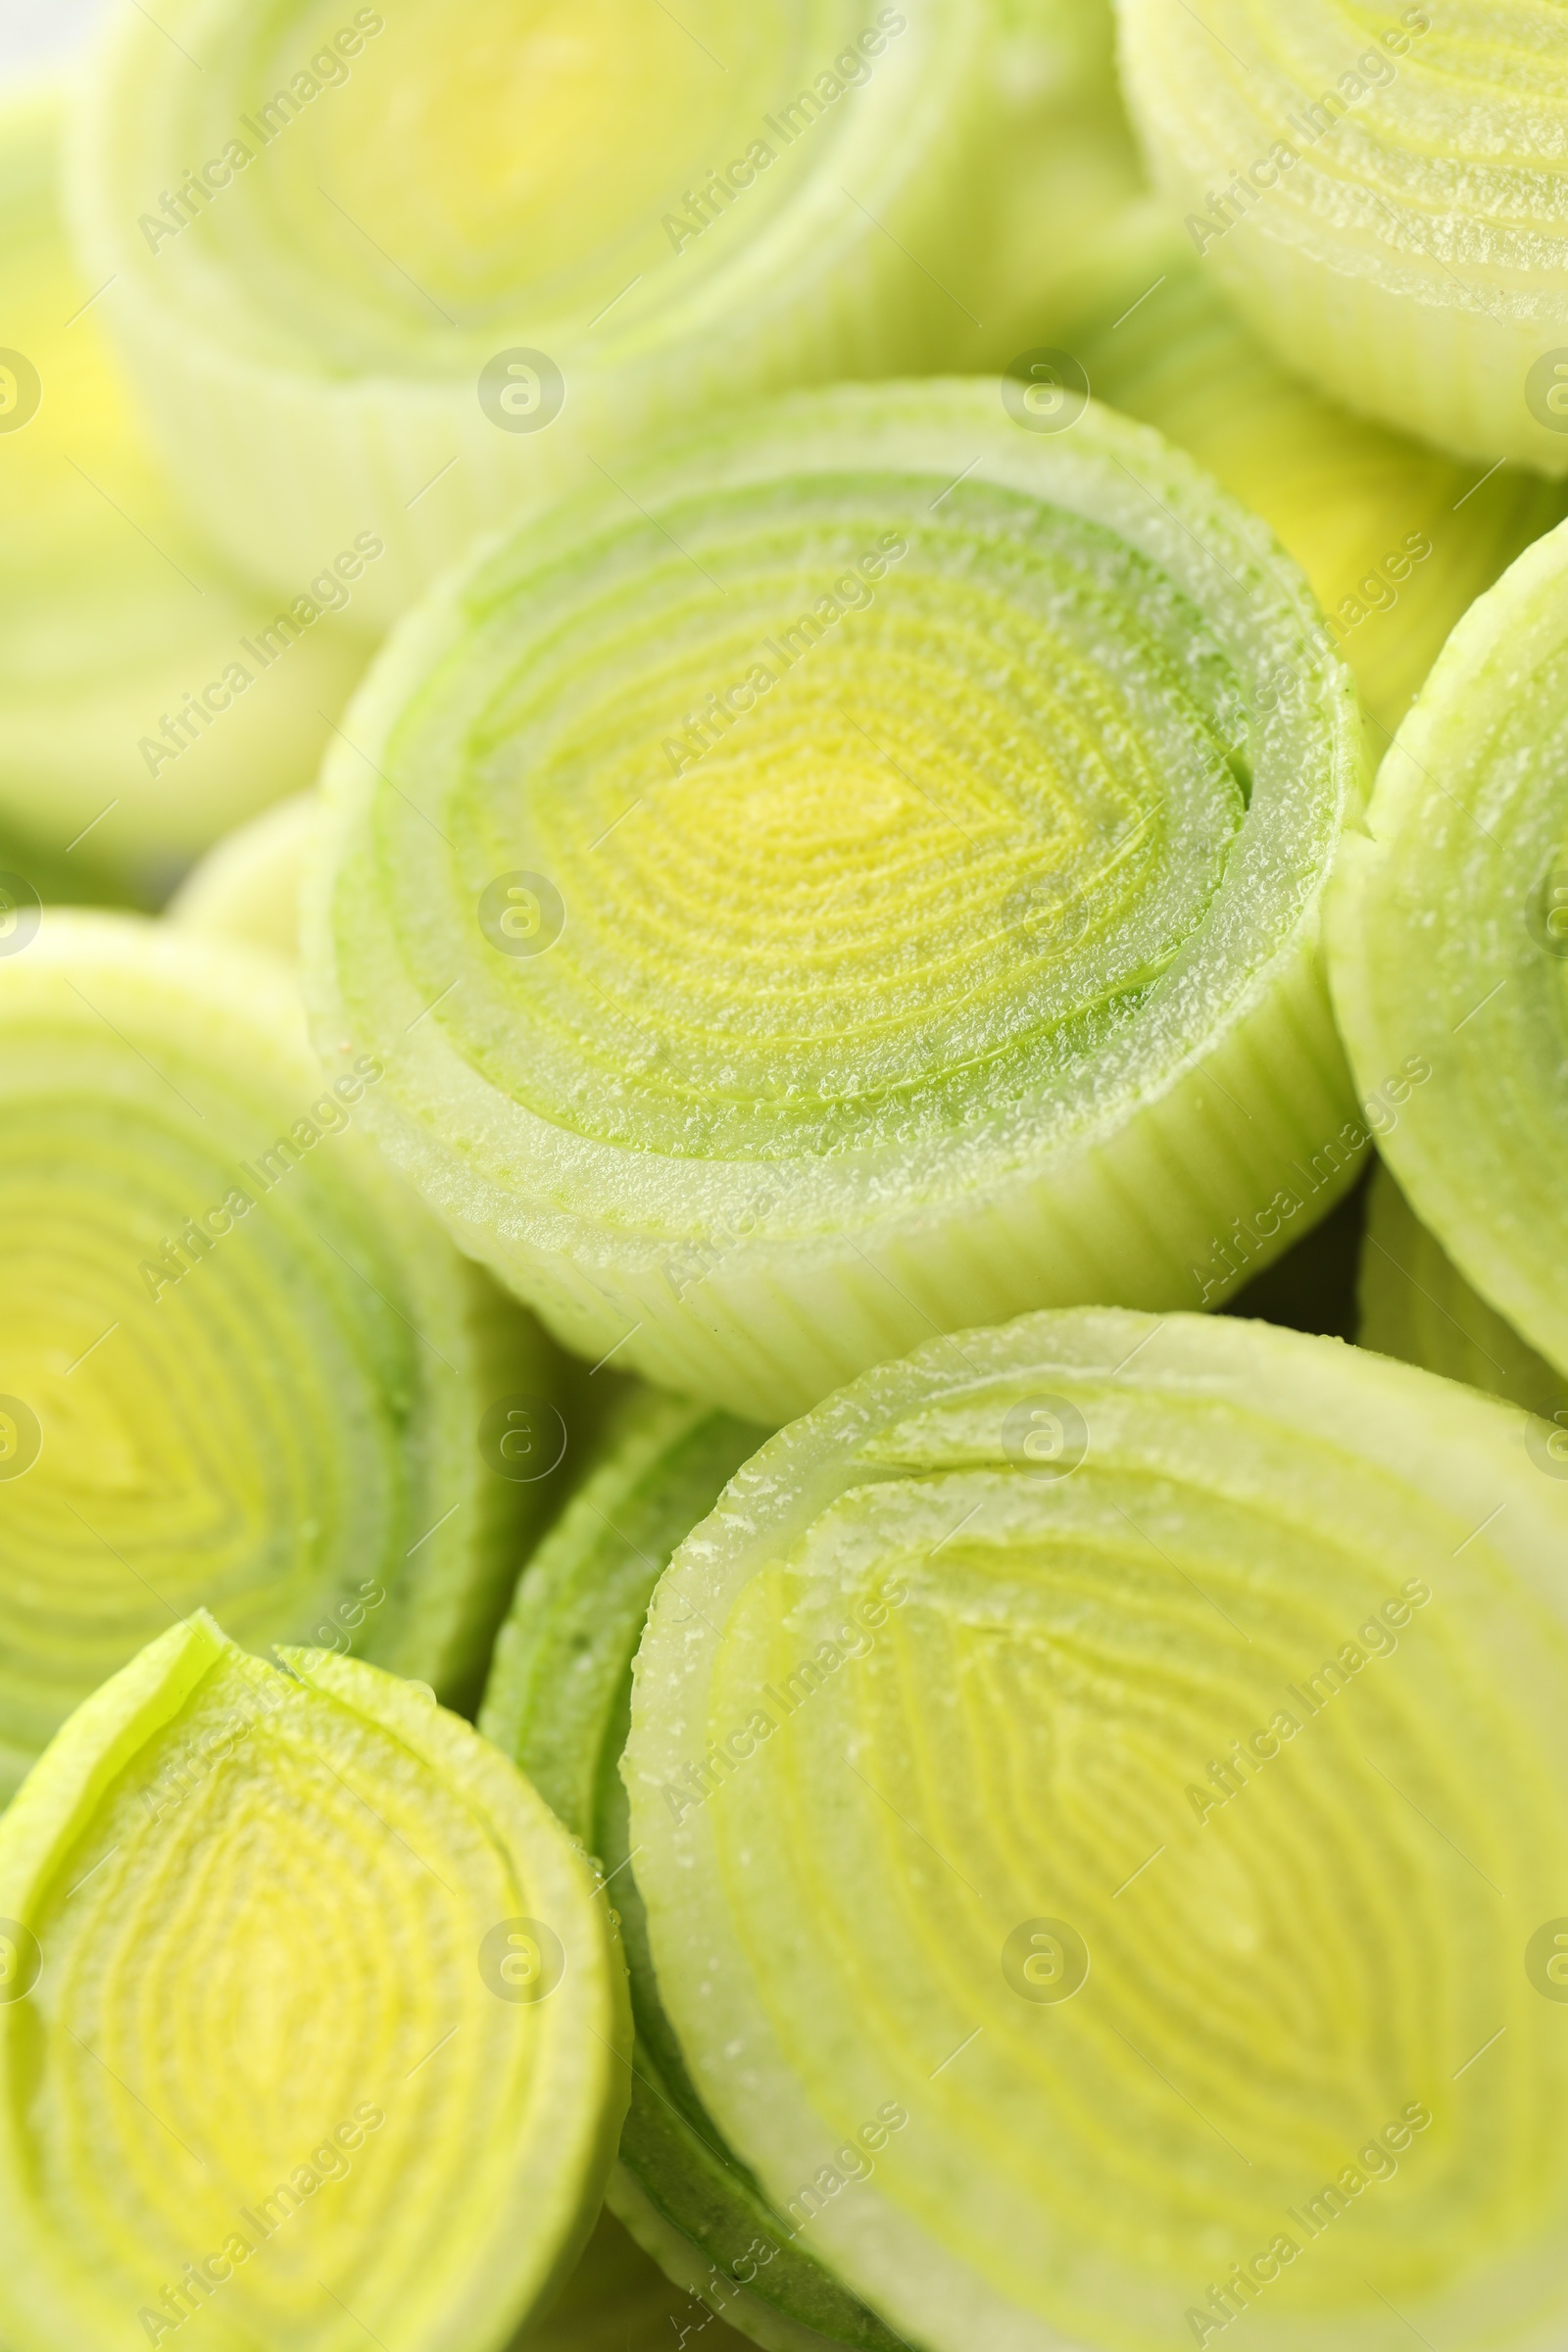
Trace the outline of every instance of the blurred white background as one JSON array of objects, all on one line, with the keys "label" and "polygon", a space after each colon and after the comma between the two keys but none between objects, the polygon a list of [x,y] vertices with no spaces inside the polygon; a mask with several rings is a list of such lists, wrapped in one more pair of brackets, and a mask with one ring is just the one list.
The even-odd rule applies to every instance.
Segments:
[{"label": "blurred white background", "polygon": [[91,26],[105,12],[106,0],[0,0],[0,74],[11,79],[78,50]]}]

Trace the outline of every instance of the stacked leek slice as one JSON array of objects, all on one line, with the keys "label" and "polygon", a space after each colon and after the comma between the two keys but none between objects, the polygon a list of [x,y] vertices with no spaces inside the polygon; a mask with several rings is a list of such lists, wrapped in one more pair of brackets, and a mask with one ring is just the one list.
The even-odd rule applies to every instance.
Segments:
[{"label": "stacked leek slice", "polygon": [[548,1349],[379,1162],[360,1130],[382,1072],[368,1058],[326,1080],[307,1046],[293,978],[270,958],[191,939],[135,918],[48,911],[22,951],[0,958],[0,1209],[6,1310],[0,1333],[0,1785],[7,1793],[67,1714],[163,1627],[207,1602],[251,1648],[299,1638],[374,1659],[459,1699],[474,1696],[541,1487],[529,1474],[559,1444]]},{"label": "stacked leek slice", "polygon": [[1545,2346],[1568,2324],[1568,2048],[1549,1966],[1568,1878],[1568,1488],[1536,1474],[1515,1410],[1366,1352],[1233,1320],[1091,1312],[1023,1318],[871,1372],[767,1445],[672,1559],[640,1644],[625,1763],[629,1844],[661,1998],[697,2095],[796,2236],[906,2337],[941,2352],[1086,2343],[1139,2352],[1245,2325],[1266,2346],[1389,2347],[1407,2329],[1445,2346]]},{"label": "stacked leek slice", "polygon": [[104,44],[78,129],[73,186],[82,247],[108,290],[102,303],[169,453],[225,545],[290,589],[364,530],[389,549],[364,596],[387,619],[502,511],[623,467],[629,442],[740,398],[793,383],[1011,357],[986,348],[991,261],[999,220],[1023,209],[1003,163],[1022,149],[1022,127],[998,140],[999,42],[1038,37],[1069,20],[1064,4],[1000,7],[989,0],[694,0],[676,11],[611,0],[474,0],[456,17],[436,0],[390,10],[173,0],[156,14],[125,9]]},{"label": "stacked leek slice", "polygon": [[1241,502],[1266,518],[1307,572],[1336,644],[1356,674],[1364,702],[1383,738],[1393,735],[1459,617],[1526,547],[1562,518],[1562,486],[1509,466],[1477,481],[1476,468],[1348,412],[1279,366],[1217,293],[1212,276],[1182,239],[1163,252],[1131,309],[1104,305],[1068,338],[1099,397],[1157,427],[1205,466]]},{"label": "stacked leek slice", "polygon": [[624,2104],[630,2033],[613,1925],[589,1866],[531,1788],[495,1750],[419,1690],[357,1661],[294,1649],[279,1670],[246,1654],[201,1612],[168,1631],[80,1708],[0,1825],[0,1904],[8,1967],[0,2018],[0,2327],[13,2352],[183,2340],[185,2328],[220,2352],[342,2352],[368,2339],[410,2352],[503,2352],[518,2324],[549,2301],[591,2228]]},{"label": "stacked leek slice", "polygon": [[1411,1059],[1431,1074],[1390,1112],[1380,1146],[1413,1212],[1481,1299],[1560,1375],[1568,1372],[1568,525],[1532,547],[1461,622],[1384,762],[1366,821],[1370,837],[1351,835],[1332,903],[1333,984],[1341,1024],[1362,1085]]},{"label": "stacked leek slice", "polygon": [[1526,0],[1475,0],[1468,6],[1340,7],[1337,0],[1213,0],[1200,12],[1181,0],[1119,0],[1123,81],[1160,185],[1183,216],[1193,248],[1287,363],[1384,422],[1486,465],[1510,458],[1555,476],[1568,472],[1568,184],[1561,168],[1568,59],[1557,9]]},{"label": "stacked leek slice", "polygon": [[657,1583],[676,1545],[710,1513],[730,1477],[756,1449],[764,1433],[726,1415],[646,1391],[629,1398],[606,1438],[604,1456],[528,1566],[498,1646],[479,1727],[518,1763],[560,1816],[599,1856],[622,1922],[638,2038],[631,2101],[610,2203],[679,2286],[777,2352],[825,2342],[894,2352],[899,2341],[811,2257],[729,2149],[695,2090],[660,1997],[626,1828],[626,1805],[617,1770],[630,1719],[633,1660]]},{"label": "stacked leek slice", "polygon": [[322,1055],[372,1054],[388,1071],[368,1112],[382,1143],[458,1235],[578,1350],[775,1425],[861,1368],[978,1316],[1105,1297],[1153,1307],[1210,1304],[1334,1201],[1365,1149],[1318,969],[1321,896],[1343,824],[1364,789],[1359,712],[1305,583],[1266,531],[1155,435],[1093,409],[1059,421],[1029,381],[872,387],[795,397],[651,459],[626,486],[566,503],[484,552],[393,636],[326,765],[326,845],[306,915],[308,977]]},{"label": "stacked leek slice", "polygon": [[162,896],[183,863],[255,808],[310,781],[329,726],[368,656],[347,587],[335,576],[310,583],[338,549],[329,545],[293,587],[299,604],[279,619],[276,600],[212,559],[177,503],[193,489],[188,471],[177,464],[167,480],[155,468],[131,396],[103,337],[102,284],[84,279],[67,250],[56,195],[61,106],[51,91],[0,102],[0,511],[5,516],[5,559],[0,575],[0,863],[21,871],[40,897],[83,901],[112,887],[137,900]]}]

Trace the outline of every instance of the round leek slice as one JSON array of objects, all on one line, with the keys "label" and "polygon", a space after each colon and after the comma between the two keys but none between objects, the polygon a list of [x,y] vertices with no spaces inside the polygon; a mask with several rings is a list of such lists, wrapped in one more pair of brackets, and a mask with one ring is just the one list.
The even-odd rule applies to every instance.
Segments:
[{"label": "round leek slice", "polygon": [[1100,397],[1155,426],[1197,458],[1243,503],[1266,518],[1307,573],[1339,649],[1354,671],[1367,709],[1385,738],[1396,730],[1458,619],[1525,548],[1563,517],[1564,491],[1532,473],[1503,467],[1477,485],[1475,468],[1348,412],[1282,368],[1218,293],[1183,239],[1158,262],[1159,283],[1130,310],[1102,308],[1097,323],[1069,338]]},{"label": "round leek slice", "polygon": [[288,0],[260,16],[237,0],[169,0],[156,19],[127,8],[110,28],[80,118],[73,167],[75,216],[108,319],[189,487],[224,543],[287,587],[368,528],[389,547],[363,599],[389,619],[496,516],[578,482],[621,477],[632,439],[773,387],[1012,356],[984,350],[990,255],[1019,135],[999,130],[998,24],[992,0],[694,0],[674,10],[612,0],[472,0],[456,21],[440,0],[387,9]]},{"label": "round leek slice", "polygon": [[0,1826],[0,1901],[10,1969],[0,2026],[0,2327],[13,2352],[117,2352],[130,2341],[182,2341],[186,2325],[217,2352],[346,2352],[368,2339],[393,2352],[498,2352],[554,2291],[591,2230],[624,2104],[630,2031],[613,1930],[588,1862],[513,1766],[424,1692],[362,1663],[309,1650],[285,1652],[285,1672],[245,1654],[201,1611],[166,1632],[80,1708],[47,1751]]},{"label": "round leek slice", "polygon": [[1568,64],[1555,9],[1527,0],[1481,0],[1460,10],[1331,0],[1213,0],[1200,12],[1180,0],[1119,0],[1124,85],[1160,187],[1182,213],[1192,247],[1284,359],[1351,407],[1474,461],[1517,460],[1556,476],[1568,471],[1568,186],[1560,170]]},{"label": "round leek slice", "polygon": [[1303,580],[1265,530],[1154,434],[1090,408],[1064,432],[1036,431],[1035,384],[989,382],[853,388],[781,402],[654,459],[618,493],[570,502],[476,558],[391,640],[326,766],[323,859],[306,899],[307,968],[322,1054],[372,1052],[388,1068],[370,1115],[387,1150],[458,1234],[575,1349],[774,1425],[868,1364],[983,1315],[1102,1298],[1153,1306],[1212,1303],[1241,1278],[1230,1227],[1260,1214],[1281,1248],[1317,1165],[1316,1211],[1353,1173],[1353,1110],[1318,967],[1320,898],[1344,818],[1363,791],[1360,716]]},{"label": "round leek slice", "polygon": [[47,90],[0,101],[0,512],[5,515],[5,563],[0,567],[0,831],[19,833],[60,870],[27,876],[42,895],[86,899],[111,879],[132,897],[159,899],[192,857],[253,810],[312,780],[328,729],[368,657],[349,588],[323,568],[340,550],[329,542],[295,581],[288,609],[216,561],[183,518],[175,498],[189,483],[176,458],[169,479],[160,474],[104,332],[101,281],[83,279],[67,248],[56,197],[61,108]]},{"label": "round leek slice", "polygon": [[1381,1164],[1374,1175],[1358,1283],[1360,1345],[1510,1400],[1552,1423],[1564,1400],[1564,1382],[1471,1287],[1412,1211],[1388,1168]]},{"label": "round leek slice", "polygon": [[187,877],[168,907],[169,918],[182,929],[220,943],[238,940],[293,961],[299,956],[300,895],[317,820],[317,798],[308,792],[277,805],[217,844]]},{"label": "round leek slice", "polygon": [[1026,1317],[875,1370],[768,1443],[680,1549],[658,1590],[638,1659],[625,1771],[637,1876],[665,2009],[704,2103],[806,2242],[901,2330],[933,2350],[1144,2352],[1217,2336],[1237,2320],[1266,2352],[1391,2347],[1409,2328],[1453,2352],[1556,2344],[1568,2320],[1568,2052],[1559,1983],[1568,1871],[1568,1488],[1537,1473],[1517,1410],[1366,1352],[1239,1320],[1097,1311]]},{"label": "round leek slice", "polygon": [[[1568,1361],[1568,524],[1531,548],[1460,623],[1382,765],[1363,834],[1348,835],[1330,914],[1333,985],[1343,1032],[1363,1089],[1385,1091],[1380,1146],[1415,1214],[1481,1297],[1560,1372]],[[1399,1070],[1428,1074],[1411,1089],[1388,1085]]]},{"label": "round leek slice", "polygon": [[300,1638],[370,1658],[472,1702],[558,1434],[547,1348],[531,1324],[467,1263],[358,1131],[380,1075],[368,1059],[332,1087],[310,1053],[292,974],[273,959],[133,918],[49,911],[23,951],[0,960],[0,1786],[7,1793],[72,1708],[165,1626],[201,1602],[220,1607],[250,1648]]},{"label": "round leek slice", "polygon": [[632,2094],[609,2201],[673,2280],[774,2352],[808,2352],[812,2345],[839,2344],[895,2352],[898,2341],[795,2240],[792,2227],[771,2209],[746,2167],[728,2149],[691,2082],[666,2018],[650,1954],[618,1767],[630,1717],[633,1661],[655,1587],[676,1546],[711,1510],[731,1476],[763,1441],[764,1432],[724,1414],[645,1391],[628,1398],[605,1438],[603,1458],[538,1549],[519,1582],[513,1613],[498,1642],[479,1727],[518,1763],[569,1829],[600,1858],[621,1919],[638,2038]]}]

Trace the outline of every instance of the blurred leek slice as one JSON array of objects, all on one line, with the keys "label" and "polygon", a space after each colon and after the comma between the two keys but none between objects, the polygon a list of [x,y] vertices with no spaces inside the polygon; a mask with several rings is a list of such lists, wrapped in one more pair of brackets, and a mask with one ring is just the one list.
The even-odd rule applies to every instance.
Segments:
[{"label": "blurred leek slice", "polygon": [[185,880],[168,908],[170,919],[180,928],[220,943],[242,941],[294,962],[299,954],[299,906],[304,874],[317,821],[317,796],[307,792],[275,806],[217,844]]},{"label": "blurred leek slice", "polygon": [[617,1768],[630,1718],[633,1660],[656,1584],[674,1549],[711,1510],[731,1476],[762,1442],[765,1432],[721,1413],[645,1391],[629,1398],[607,1436],[601,1461],[529,1562],[497,1647],[479,1727],[526,1772],[564,1822],[601,1858],[621,1920],[638,2035],[635,2077],[610,2204],[674,2279],[772,2352],[838,2344],[894,2352],[899,2342],[794,2239],[794,2230],[769,2206],[747,2168],[728,2151],[694,2088],[667,2022],[648,1945]]},{"label": "blurred leek slice", "polygon": [[1260,1216],[1277,1251],[1351,1180],[1353,1108],[1318,965],[1320,897],[1343,822],[1364,790],[1360,715],[1304,581],[1265,529],[1157,436],[1096,408],[1075,416],[1029,405],[1042,386],[1011,379],[840,389],[770,405],[652,458],[618,489],[568,502],[485,551],[408,620],[379,661],[323,773],[327,819],[305,917],[308,979],[323,1055],[372,1052],[388,1068],[369,1114],[388,1151],[454,1229],[571,1348],[772,1425],[926,1333],[1030,1305],[1106,1298],[1157,1307],[1216,1301],[1240,1281],[1231,1226]]},{"label": "blurred leek slice", "polygon": [[803,382],[1006,365],[1084,284],[1138,277],[1156,228],[1115,85],[1106,0],[696,0],[674,11],[609,0],[471,0],[457,18],[436,0],[381,11],[290,0],[259,17],[230,1],[172,0],[156,22],[126,6],[107,38],[79,122],[73,181],[80,241],[155,426],[222,541],[287,588],[322,562],[322,545],[373,529],[391,550],[361,592],[367,610],[393,618],[473,536],[510,511],[622,469],[637,443],[739,400]]},{"label": "blurred leek slice", "polygon": [[0,2018],[0,2326],[12,2352],[107,2352],[192,2335],[218,2352],[344,2352],[370,2339],[391,2352],[496,2352],[554,2290],[591,2229],[625,2100],[630,2034],[618,1950],[590,1868],[532,1789],[495,1750],[422,1692],[360,1662],[290,1650],[282,1672],[243,1652],[200,1612],[167,1632],[84,1704],[54,1741],[0,1826],[0,1903],[11,1969]]},{"label": "blurred leek slice", "polygon": [[1264,2352],[1391,2347],[1405,2325],[1453,2352],[1546,2346],[1568,2322],[1568,2048],[1557,1982],[1568,1882],[1568,1491],[1530,1463],[1514,1409],[1344,1345],[1224,1319],[1080,1310],[940,1341],[857,1382],[764,1446],[672,1559],[640,1646],[623,1772],[653,1960],[679,2047],[708,2110],[818,2257],[932,2352],[1055,2352],[1065,2342],[1130,2352],[1213,2340],[1235,2320]]},{"label": "blurred leek slice", "polygon": [[1551,1424],[1563,1403],[1568,1385],[1476,1294],[1411,1209],[1385,1164],[1374,1175],[1358,1283],[1361,1345],[1515,1402]]},{"label": "blurred leek slice", "polygon": [[0,514],[4,514],[5,561],[0,566],[0,833],[17,832],[31,848],[18,852],[39,896],[85,900],[112,883],[136,900],[162,898],[182,865],[240,818],[312,779],[328,727],[368,657],[341,580],[310,580],[339,550],[329,541],[291,588],[299,603],[279,619],[276,600],[217,564],[181,517],[175,499],[185,479],[161,477],[103,332],[103,307],[68,253],[56,201],[60,105],[50,90],[0,100]]},{"label": "blurred leek slice", "polygon": [[540,1491],[530,1469],[559,1444],[548,1348],[531,1324],[465,1261],[357,1130],[380,1077],[368,1059],[330,1086],[310,1052],[292,976],[272,959],[132,918],[45,911],[41,930],[0,962],[0,1788],[7,1792],[71,1709],[174,1616],[214,1603],[252,1647],[300,1637],[370,1657],[471,1704]]},{"label": "blurred leek slice", "polygon": [[1071,340],[1100,398],[1158,428],[1200,461],[1243,503],[1266,518],[1307,572],[1335,639],[1383,736],[1393,735],[1457,620],[1525,547],[1563,518],[1564,491],[1532,473],[1504,467],[1477,483],[1476,468],[1351,415],[1286,371],[1248,331],[1183,239],[1160,256],[1158,280],[1129,312],[1101,307],[1097,321]]},{"label": "blurred leek slice", "polygon": [[1391,1109],[1381,1148],[1413,1212],[1480,1297],[1559,1372],[1568,1372],[1568,524],[1531,548],[1460,622],[1383,763],[1363,833],[1348,834],[1329,911],[1333,987],[1344,1037],[1364,1088],[1408,1063],[1430,1074]]},{"label": "blurred leek slice", "polygon": [[1183,215],[1191,245],[1284,360],[1351,407],[1474,461],[1519,460],[1556,476],[1568,471],[1568,191],[1561,166],[1568,61],[1557,9],[1529,0],[1471,0],[1464,6],[1342,7],[1337,0],[1213,0],[1200,13],[1182,0],[1119,0],[1123,82],[1158,185]]}]

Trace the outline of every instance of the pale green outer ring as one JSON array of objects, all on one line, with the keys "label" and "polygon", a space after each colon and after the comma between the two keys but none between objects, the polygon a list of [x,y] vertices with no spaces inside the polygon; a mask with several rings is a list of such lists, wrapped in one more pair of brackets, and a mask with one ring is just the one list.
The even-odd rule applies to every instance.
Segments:
[{"label": "pale green outer ring", "polygon": [[1350,835],[1328,909],[1331,975],[1339,1021],[1358,1079],[1373,1089],[1408,1054],[1424,1055],[1434,1070],[1381,1138],[1381,1148],[1412,1207],[1476,1291],[1558,1370],[1568,1369],[1568,1207],[1559,1173],[1568,1163],[1568,1124],[1560,963],[1542,953],[1529,924],[1533,898],[1568,831],[1568,797],[1511,739],[1497,759],[1493,750],[1543,663],[1561,661],[1568,644],[1568,524],[1534,545],[1460,622],[1382,765],[1367,817],[1367,834]]}]

